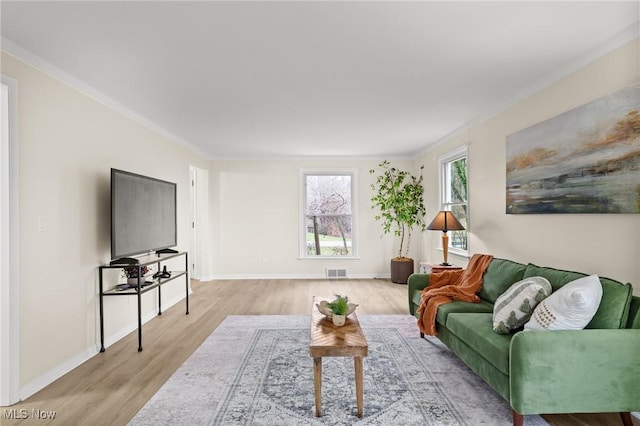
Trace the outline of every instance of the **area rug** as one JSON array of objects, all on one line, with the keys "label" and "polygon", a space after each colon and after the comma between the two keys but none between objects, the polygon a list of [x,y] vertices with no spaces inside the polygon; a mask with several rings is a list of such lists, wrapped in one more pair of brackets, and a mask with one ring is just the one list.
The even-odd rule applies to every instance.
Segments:
[{"label": "area rug", "polygon": [[[133,425],[440,425],[512,425],[512,416],[509,404],[469,369],[451,352],[435,338],[420,339],[415,318],[408,315],[360,315],[359,319],[369,346],[369,356],[364,359],[364,417],[357,417],[353,358],[323,358],[322,417],[315,417],[313,374],[313,363],[308,350],[310,316],[265,315],[261,316],[229,316],[170,378],[129,423]],[[540,416],[525,416],[525,424],[529,426],[547,425]]]}]

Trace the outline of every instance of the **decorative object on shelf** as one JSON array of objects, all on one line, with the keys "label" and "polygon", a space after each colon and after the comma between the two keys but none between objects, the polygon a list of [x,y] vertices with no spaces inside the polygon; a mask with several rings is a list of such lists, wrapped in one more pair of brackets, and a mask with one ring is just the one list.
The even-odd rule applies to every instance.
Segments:
[{"label": "decorative object on shelf", "polygon": [[[412,230],[414,226],[423,231],[425,230],[424,217],[426,213],[423,197],[424,190],[422,173],[425,166],[420,166],[420,175],[417,177],[406,171],[401,171],[392,166],[385,160],[378,165],[381,169],[380,175],[376,176],[376,182],[370,186],[375,192],[371,200],[373,204],[372,208],[378,207],[380,214],[373,217],[377,220],[381,220],[384,234],[391,232],[393,227],[393,234],[401,238],[397,257],[391,259],[391,282],[405,284],[408,278],[414,271],[414,263],[412,258],[407,257],[409,249]],[[371,169],[370,174],[376,174],[376,169]]]},{"label": "decorative object on shelf", "polygon": [[162,271],[158,270],[153,276],[154,279],[167,279],[171,277],[171,272],[168,271],[166,266],[165,264]]},{"label": "decorative object on shelf", "polygon": [[439,264],[442,266],[452,266],[447,261],[448,255],[449,239],[447,233],[450,230],[464,230],[464,227],[450,211],[440,211],[433,220],[427,227],[428,230],[438,230],[443,232],[442,237],[442,244],[444,259],[443,263]]},{"label": "decorative object on shelf", "polygon": [[331,319],[335,326],[340,326],[344,325],[347,316],[353,313],[358,305],[353,303],[348,302],[348,297],[344,296],[336,295],[336,298],[332,301],[322,301],[316,305],[319,311],[326,316]]},{"label": "decorative object on shelf", "polygon": [[[138,269],[140,269],[141,277],[142,278],[152,270],[147,266],[129,266],[122,269],[122,277],[127,278],[127,284],[137,286],[138,282]],[[143,279],[141,284],[145,284]]]}]

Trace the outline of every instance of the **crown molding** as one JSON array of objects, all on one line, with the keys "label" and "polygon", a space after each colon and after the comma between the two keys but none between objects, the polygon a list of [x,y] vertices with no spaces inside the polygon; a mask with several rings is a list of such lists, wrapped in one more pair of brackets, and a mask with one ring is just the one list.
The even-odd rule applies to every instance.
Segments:
[{"label": "crown molding", "polygon": [[186,148],[210,160],[211,156],[193,144],[169,131],[163,127],[130,109],[90,85],[68,73],[10,40],[2,36],[1,43],[1,50],[7,54],[27,64],[79,92],[108,107],[165,138]]},{"label": "crown molding", "polygon": [[636,39],[640,38],[640,20],[634,23],[596,47],[592,49],[567,66],[559,69],[547,77],[537,81],[514,95],[495,107],[488,110],[474,119],[461,126],[439,139],[429,144],[422,150],[415,154],[414,158],[417,159],[425,155],[430,151],[438,146],[451,140],[467,131],[507,110],[564,78],[576,72],[589,64],[611,52]]}]

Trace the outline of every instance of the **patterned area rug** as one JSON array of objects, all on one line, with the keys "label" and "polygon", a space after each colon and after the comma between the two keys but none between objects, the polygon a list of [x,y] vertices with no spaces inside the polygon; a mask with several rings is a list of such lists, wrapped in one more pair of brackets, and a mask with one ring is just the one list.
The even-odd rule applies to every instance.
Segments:
[{"label": "patterned area rug", "polygon": [[[313,363],[308,351],[310,316],[229,316],[173,375],[131,421],[131,425],[426,425],[512,425],[512,419],[509,404],[465,366],[462,362],[435,338],[420,339],[415,319],[408,315],[361,315],[359,319],[369,345],[369,356],[364,359],[364,417],[358,419],[356,409],[354,367],[353,358],[323,358],[322,417],[316,419],[314,406]],[[525,416],[525,424],[532,426],[547,424],[540,416]]]}]

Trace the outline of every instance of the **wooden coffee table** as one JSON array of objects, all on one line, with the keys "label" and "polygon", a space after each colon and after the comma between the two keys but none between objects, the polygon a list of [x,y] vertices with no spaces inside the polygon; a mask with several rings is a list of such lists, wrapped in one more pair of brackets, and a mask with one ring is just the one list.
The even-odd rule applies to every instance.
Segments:
[{"label": "wooden coffee table", "polygon": [[315,412],[317,417],[321,416],[322,384],[322,357],[354,357],[356,389],[357,409],[358,417],[362,418],[363,414],[363,357],[368,356],[368,346],[355,312],[348,316],[343,326],[334,326],[331,320],[317,310],[316,304],[323,300],[332,300],[332,297],[321,297],[315,296],[313,300],[311,318],[310,344],[309,349],[314,361]]}]

